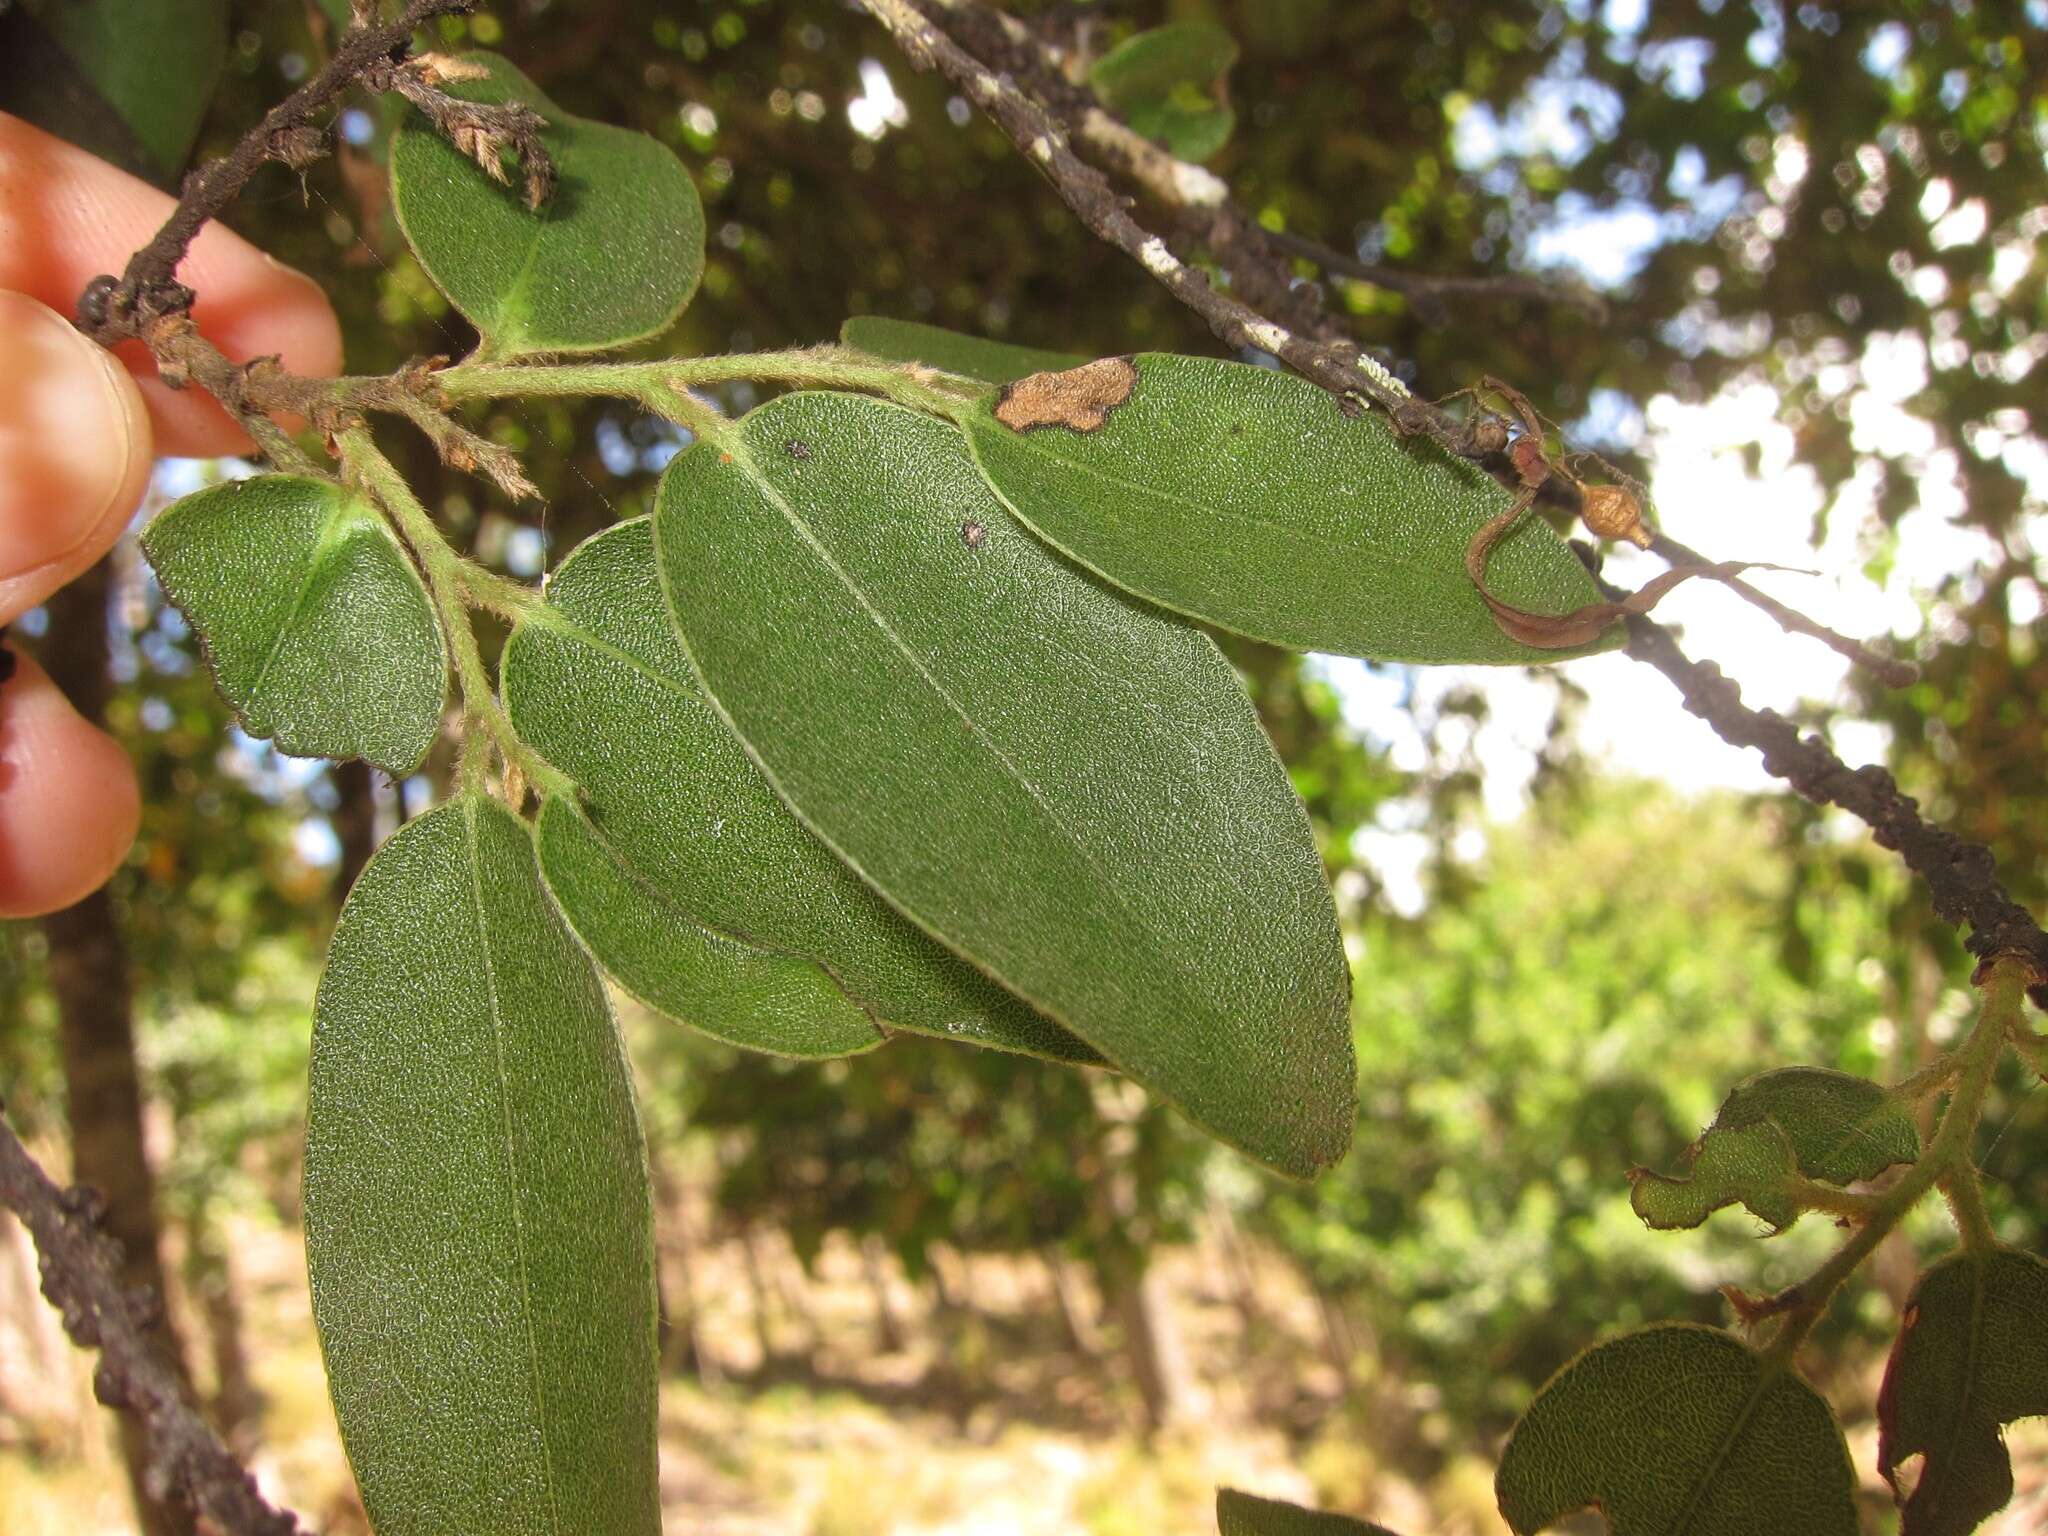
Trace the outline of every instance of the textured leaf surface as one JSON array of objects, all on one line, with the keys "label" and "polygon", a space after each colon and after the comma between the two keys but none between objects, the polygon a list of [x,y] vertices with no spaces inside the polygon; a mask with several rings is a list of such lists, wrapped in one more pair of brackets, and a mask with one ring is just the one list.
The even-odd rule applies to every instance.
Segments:
[{"label": "textured leaf surface", "polygon": [[1964,1536],[2009,1502],[2015,1486],[2001,1425],[2048,1412],[2048,1261],[2016,1249],[1998,1248],[1979,1254],[1958,1251],[1931,1267],[1913,1289],[1879,1397],[1879,1470],[1899,1488],[1899,1464],[1912,1455],[1925,1457],[1911,1496],[1904,1504],[1902,1536]]},{"label": "textured leaf surface", "polygon": [[1308,1177],[1343,1154],[1355,1110],[1346,965],[1307,821],[1232,672],[1202,633],[1127,603],[1052,557],[1002,511],[947,425],[880,402],[844,395],[798,394],[769,403],[721,441],[691,449],[666,472],[655,522],[663,584],[686,649],[712,698],[796,812],[900,909],[1221,1137],[1285,1172]]},{"label": "textured leaf surface", "polygon": [[1126,118],[1132,128],[1145,137],[1163,141],[1176,157],[1196,161],[1207,159],[1227,142],[1236,117],[1218,98],[1217,88],[1239,54],[1231,34],[1209,22],[1179,22],[1138,33],[1105,54],[1090,70],[1090,82],[1109,108]]},{"label": "textured leaf surface", "polygon": [[11,111],[166,189],[175,189],[216,88],[229,44],[226,0],[59,0],[0,12],[0,100]]},{"label": "textured leaf surface", "polygon": [[1839,1185],[1872,1178],[1895,1164],[1916,1161],[1921,1150],[1918,1130],[1908,1105],[1876,1083],[1853,1075],[1822,1068],[1797,1067],[1767,1071],[1738,1084],[1717,1114],[1716,1127],[1743,1127],[1767,1121],[1776,1125],[1789,1137],[1801,1174]]},{"label": "textured leaf surface", "polygon": [[[1136,595],[1253,638],[1299,649],[1426,663],[1544,663],[1573,653],[1527,647],[1505,637],[1465,570],[1465,549],[1477,530],[1509,505],[1509,494],[1483,473],[1418,437],[1400,440],[1376,411],[1347,418],[1327,392],[1277,371],[1199,358],[1149,354],[1138,358],[1113,404],[1098,375],[1082,409],[1063,408],[1060,382],[1023,381],[985,403],[968,424],[973,451],[991,483],[1016,514],[1054,545]],[[1487,578],[1496,595],[1522,609],[1561,615],[1602,598],[1576,556],[1540,519],[1531,518],[1494,548]]]},{"label": "textured leaf surface", "polygon": [[1692,1151],[1688,1172],[1682,1177],[1667,1176],[1644,1169],[1630,1170],[1632,1207],[1649,1227],[1662,1229],[1698,1227],[1715,1210],[1739,1202],[1778,1232],[1796,1222],[1802,1208],[1789,1187],[1798,1170],[1789,1139],[1777,1125],[1764,1121],[1741,1127],[1710,1129]]},{"label": "textured leaf surface", "polygon": [[1669,1323],[1644,1329],[1598,1345],[1566,1365],[1539,1393],[1510,1437],[1496,1480],[1501,1512],[1518,1536],[1531,1536],[1581,1509],[1599,1508],[1612,1536],[1858,1536],[1853,1472],[1841,1433],[1823,1399],[1789,1371],[1766,1372],[1758,1356],[1722,1330]]},{"label": "textured leaf surface", "polygon": [[859,316],[843,322],[840,339],[844,345],[890,361],[926,364],[942,371],[998,385],[1042,371],[1069,369],[1087,360],[1079,356],[998,342],[925,324],[876,316]]},{"label": "textured leaf surface", "polygon": [[[877,1026],[847,995],[888,1025],[1068,1060],[1097,1060],[1095,1053],[916,929],[860,881],[780,801],[703,695],[674,635],[655,566],[651,522],[641,518],[597,535],[566,559],[548,584],[552,623],[526,623],[508,647],[502,670],[506,703],[523,738],[580,784],[586,815],[552,805],[542,817],[541,854],[548,880],[574,928],[623,986],[664,1013],[740,1044],[797,1056],[844,1054],[879,1043]],[[740,980],[730,938],[747,940],[745,998],[731,990]]]},{"label": "textured leaf surface", "polygon": [[626,991],[668,1017],[733,1044],[790,1057],[821,1059],[857,1053],[879,1046],[885,1037],[872,1019],[818,965],[797,956],[766,950],[710,930],[634,868],[575,805],[551,796],[542,809],[536,838],[547,884],[585,944]]},{"label": "textured leaf surface", "polygon": [[433,606],[411,561],[374,508],[332,482],[297,476],[269,475],[214,486],[187,496],[154,518],[140,541],[163,587],[204,643],[219,687],[250,735],[271,739],[286,753],[337,758],[361,757],[400,777],[416,768],[438,733],[448,684],[445,645]]},{"label": "textured leaf surface", "polygon": [[1220,1536],[1392,1536],[1384,1527],[1340,1514],[1309,1510],[1293,1504],[1223,1488],[1218,1491],[1216,1513]]},{"label": "textured leaf surface", "polygon": [[472,795],[403,827],[371,860],[343,908],[317,998],[305,1162],[305,1220],[314,1309],[339,1426],[378,1536],[489,1532],[496,1536],[653,1536],[657,1532],[655,1307],[649,1198],[642,1140],[620,1042],[595,971],[546,901],[526,828],[495,804]]},{"label": "textured leaf surface", "polygon": [[1662,1229],[1699,1226],[1712,1211],[1739,1202],[1778,1232],[1791,1225],[1802,1210],[1792,1185],[1799,1175],[1840,1185],[1873,1178],[1892,1165],[1918,1158],[1920,1137],[1907,1105],[1875,1082],[1829,1069],[1798,1067],[1763,1072],[1739,1084],[1724,1102],[1714,1122],[1689,1152],[1687,1173],[1675,1178],[1643,1169],[1630,1170],[1633,1209],[1650,1226]]},{"label": "textured leaf surface", "polygon": [[451,94],[481,102],[523,101],[548,123],[541,136],[559,178],[552,197],[536,211],[523,203],[515,169],[509,186],[497,182],[415,114],[395,136],[391,148],[392,203],[407,240],[432,279],[483,335],[486,352],[501,357],[533,352],[601,350],[655,334],[672,323],[696,288],[703,266],[704,220],[701,202],[686,169],[671,151],[648,135],[566,114],[511,64],[493,53],[475,52],[461,58],[488,68],[489,78],[449,83]]}]

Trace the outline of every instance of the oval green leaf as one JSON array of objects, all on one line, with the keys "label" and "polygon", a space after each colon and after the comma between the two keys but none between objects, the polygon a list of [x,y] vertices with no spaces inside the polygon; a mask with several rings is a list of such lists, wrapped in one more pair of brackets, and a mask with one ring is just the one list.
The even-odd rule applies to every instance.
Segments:
[{"label": "oval green leaf", "polygon": [[857,316],[844,321],[840,334],[841,344],[887,361],[921,364],[997,386],[1039,372],[1070,369],[1086,361],[1081,356],[1002,343],[925,324],[876,316]]},{"label": "oval green leaf", "polygon": [[[1251,638],[1298,649],[1420,663],[1549,663],[1578,652],[1534,649],[1505,636],[1465,570],[1465,549],[1478,529],[1509,506],[1510,495],[1482,472],[1418,436],[1402,440],[1376,411],[1347,417],[1330,394],[1289,374],[1211,359],[1154,354],[1016,382],[982,404],[966,423],[974,455],[1005,504],[1050,543],[1137,596]],[[1531,518],[1494,548],[1487,578],[1497,596],[1521,609],[1564,614],[1602,598],[1581,562],[1541,519]]]},{"label": "oval green leaf", "polygon": [[[554,805],[542,816],[540,850],[548,881],[570,922],[617,981],[655,1009],[740,1045],[813,1057],[867,1049],[881,1040],[874,1018],[909,1031],[1072,1061],[1099,1061],[1093,1050],[1000,989],[910,924],[867,888],[783,805],[704,696],[673,633],[656,571],[651,520],[638,519],[605,531],[573,551],[548,582],[549,609],[522,625],[507,648],[501,671],[507,707],[521,736],[577,782],[585,797],[579,813]],[[726,948],[735,937],[754,947],[746,966],[756,1008],[738,1012],[727,984],[739,959]],[[792,976],[815,961],[832,979]]]},{"label": "oval green leaf", "polygon": [[467,795],[402,828],[372,859],[345,903],[316,1000],[304,1180],[305,1223],[314,1312],[340,1428],[372,1523],[379,1535],[653,1536],[660,1530],[656,1472],[656,1311],[646,1154],[621,1045],[596,972],[546,900],[526,828],[492,801]]},{"label": "oval green leaf", "polygon": [[656,549],[673,619],[706,691],[795,812],[899,909],[1220,1137],[1281,1171],[1307,1178],[1343,1155],[1355,1112],[1347,966],[1307,820],[1234,675],[1205,634],[1128,603],[1051,556],[995,501],[949,426],[872,399],[809,392],[771,401],[721,438],[684,453],[663,477],[656,517]]},{"label": "oval green leaf", "polygon": [[1393,1536],[1384,1527],[1340,1514],[1314,1511],[1282,1501],[1269,1499],[1229,1489],[1218,1490],[1216,1513],[1220,1536]]},{"label": "oval green leaf", "polygon": [[176,502],[153,519],[140,541],[167,596],[193,627],[205,648],[219,687],[249,735],[273,740],[283,753],[343,759],[360,757],[399,777],[416,770],[439,730],[448,685],[445,643],[433,605],[411,561],[375,507],[332,482],[302,476],[267,475],[210,487]]},{"label": "oval green leaf", "polygon": [[566,114],[505,59],[477,51],[460,57],[488,72],[482,78],[450,81],[445,89],[464,99],[487,103],[524,102],[546,121],[540,137],[557,171],[554,193],[538,210],[528,209],[517,187],[495,180],[415,113],[393,138],[390,157],[393,206],[405,237],[430,277],[483,335],[483,351],[493,356],[603,350],[656,334],[671,325],[694,292],[702,272],[705,228],[701,202],[686,169],[671,151],[648,135]]},{"label": "oval green leaf", "polygon": [[1717,1113],[1716,1128],[1736,1129],[1767,1121],[1779,1127],[1789,1140],[1802,1175],[1840,1185],[1874,1178],[1893,1165],[1917,1161],[1922,1145],[1910,1105],[1875,1082],[1833,1069],[1797,1067],[1766,1071],[1739,1083]]},{"label": "oval green leaf", "polygon": [[1920,1278],[1908,1302],[1879,1397],[1879,1470],[1898,1490],[1900,1462],[1917,1455],[1925,1458],[1911,1496],[1904,1501],[1901,1536],[1964,1536],[2007,1504],[2014,1491],[2013,1471],[2000,1426],[2048,1412],[2048,1263],[2035,1255],[2002,1247],[1978,1253],[1956,1252],[1933,1266]]},{"label": "oval green leaf", "polygon": [[1841,1432],[1826,1402],[1792,1372],[1771,1368],[1738,1340],[1719,1329],[1664,1323],[1602,1342],[1567,1364],[1542,1388],[1511,1435],[1495,1483],[1501,1511],[1516,1536],[1532,1536],[1581,1509],[1599,1508],[1611,1536],[1858,1536],[1854,1474]]}]

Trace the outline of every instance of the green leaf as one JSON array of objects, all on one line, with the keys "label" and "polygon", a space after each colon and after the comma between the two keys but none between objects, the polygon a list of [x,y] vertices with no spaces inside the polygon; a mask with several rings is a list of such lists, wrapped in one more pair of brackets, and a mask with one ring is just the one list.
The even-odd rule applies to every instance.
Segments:
[{"label": "green leaf", "polygon": [[1917,1482],[1903,1506],[1902,1536],[1964,1536],[2010,1500],[2014,1487],[2010,1458],[2002,1439],[2001,1425],[2048,1411],[2048,1261],[2001,1246],[1990,1251],[1953,1253],[1923,1273],[1910,1298],[1879,1396],[1879,1470],[1899,1490],[1899,1467],[1908,1457],[1924,1456]]},{"label": "green leaf", "polygon": [[[621,985],[662,1012],[740,1044],[793,1055],[844,1054],[879,1042],[872,1015],[905,1030],[1067,1060],[1100,1060],[1088,1047],[998,988],[893,912],[787,810],[703,696],[671,628],[655,564],[650,519],[638,519],[599,534],[570,554],[550,580],[545,620],[524,622],[507,648],[501,671],[507,706],[523,739],[579,783],[586,817],[552,806],[542,818],[541,857],[551,887],[579,934]],[[755,1008],[730,1012],[731,991],[708,996],[707,953],[723,943],[715,933],[756,945],[746,967]],[[822,965],[847,995],[793,977],[791,956]],[[739,958],[720,953],[721,975]]]},{"label": "green leaf", "polygon": [[[1347,417],[1328,393],[1287,374],[1222,361],[1154,354],[1021,381],[983,403],[967,423],[973,454],[1007,506],[1053,545],[1141,598],[1256,639],[1299,649],[1422,663],[1547,663],[1573,653],[1529,648],[1505,637],[1465,569],[1465,549],[1476,531],[1509,505],[1510,495],[1486,475],[1419,436],[1401,440],[1375,411]],[[1494,548],[1488,576],[1496,595],[1524,610],[1564,614],[1601,598],[1577,556],[1539,519],[1531,518]],[[1594,650],[1620,641],[1619,627]]]},{"label": "green leaf", "polygon": [[504,58],[477,51],[460,57],[489,70],[489,78],[449,83],[451,94],[478,102],[522,101],[536,110],[548,124],[540,135],[558,173],[554,193],[537,211],[527,208],[516,185],[499,184],[415,113],[392,141],[391,170],[393,206],[407,240],[432,279],[483,335],[483,350],[497,358],[536,352],[579,352],[611,348],[658,333],[674,322],[697,286],[703,267],[704,215],[694,184],[675,155],[651,136],[566,114]]},{"label": "green leaf", "polygon": [[921,364],[997,386],[1037,372],[1065,370],[1087,360],[1076,355],[1001,343],[920,323],[877,316],[855,316],[843,322],[840,334],[842,344],[883,360]]},{"label": "green leaf", "polygon": [[1234,675],[1205,634],[1129,604],[1053,558],[1005,514],[946,425],[872,399],[806,392],[774,401],[672,464],[660,489],[655,535],[663,585],[685,647],[710,696],[796,813],[900,910],[1219,1136],[1280,1170],[1305,1178],[1338,1159],[1348,1144],[1355,1108],[1346,962],[1306,818]]},{"label": "green leaf", "polygon": [[1511,1435],[1495,1483],[1502,1514],[1517,1536],[1531,1536],[1581,1509],[1599,1508],[1611,1536],[1858,1536],[1854,1475],[1842,1435],[1824,1399],[1789,1371],[1768,1366],[1738,1340],[1719,1329],[1662,1323],[1601,1343],[1572,1360],[1543,1387]]},{"label": "green leaf", "polygon": [[1384,1527],[1339,1514],[1309,1510],[1289,1503],[1260,1497],[1229,1489],[1218,1489],[1216,1513],[1220,1536],[1393,1536]]},{"label": "green leaf", "polygon": [[1786,1132],[1796,1157],[1800,1173],[1838,1185],[1871,1179],[1895,1164],[1915,1162],[1921,1151],[1920,1135],[1909,1106],[1877,1083],[1846,1073],[1814,1067],[1794,1067],[1763,1072],[1737,1085],[1716,1116],[1716,1127],[1737,1128],[1768,1121]]},{"label": "green leaf", "polygon": [[1235,123],[1234,113],[1218,99],[1218,87],[1238,56],[1237,44],[1225,30],[1210,23],[1184,21],[1139,33],[1105,54],[1090,70],[1090,82],[1108,107],[1123,116],[1135,131],[1147,138],[1163,141],[1178,158],[1194,161],[1206,160],[1226,143]]},{"label": "green leaf", "polygon": [[1768,1121],[1738,1128],[1710,1130],[1690,1151],[1688,1175],[1676,1178],[1640,1168],[1630,1169],[1632,1207],[1646,1225],[1660,1230],[1697,1227],[1714,1211],[1739,1201],[1778,1233],[1794,1223],[1803,1209],[1790,1186],[1798,1170],[1786,1133]]},{"label": "green leaf", "polygon": [[303,1196],[314,1311],[340,1430],[378,1536],[489,1532],[496,1536],[653,1536],[657,1533],[655,1305],[650,1205],[644,1150],[624,1055],[596,973],[546,900],[526,829],[493,801],[467,795],[402,828],[373,858],[345,903],[316,1000]]},{"label": "green leaf", "polygon": [[213,97],[228,50],[226,0],[31,0],[10,15],[0,14],[0,100],[11,111],[161,187],[175,189]]},{"label": "green leaf", "polygon": [[1907,1105],[1870,1080],[1827,1069],[1799,1067],[1766,1071],[1736,1086],[1713,1123],[1689,1152],[1686,1176],[1671,1177],[1640,1168],[1630,1170],[1632,1208],[1652,1228],[1697,1227],[1715,1210],[1739,1201],[1778,1232],[1793,1224],[1802,1208],[1793,1185],[1799,1175],[1842,1185],[1874,1177],[1892,1165],[1917,1159],[1920,1149],[1919,1134]]},{"label": "green leaf", "polygon": [[416,770],[439,730],[447,689],[446,645],[431,601],[409,557],[373,506],[338,485],[309,477],[278,474],[225,483],[185,497],[156,516],[142,536],[141,544],[167,595],[202,639],[221,691],[250,735],[271,739],[286,754],[366,759],[398,777]]},{"label": "green leaf", "polygon": [[818,965],[796,956],[759,948],[704,927],[687,909],[647,882],[574,804],[552,796],[544,804],[536,833],[547,886],[580,938],[627,992],[670,1018],[735,1045],[796,1058],[823,1059],[859,1053],[880,1045],[885,1037],[874,1021]]}]

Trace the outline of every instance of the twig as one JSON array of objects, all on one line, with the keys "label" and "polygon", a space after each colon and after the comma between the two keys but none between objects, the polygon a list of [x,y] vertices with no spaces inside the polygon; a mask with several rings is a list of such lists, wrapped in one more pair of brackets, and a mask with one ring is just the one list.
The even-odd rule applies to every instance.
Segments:
[{"label": "twig", "polygon": [[[1889,657],[1790,608],[1746,582],[1730,578],[1724,583],[1779,624],[1785,631],[1817,639],[1891,688],[1907,687],[1919,679],[1919,668],[1911,662]],[[1704,557],[1670,535],[1658,532],[1650,546],[1652,552],[1674,564],[1704,563]]]},{"label": "twig", "polygon": [[1347,334],[1340,323],[1323,311],[1312,289],[1291,281],[1287,256],[1300,255],[1329,271],[1360,279],[1415,300],[1431,321],[1441,320],[1443,299],[1472,298],[1566,304],[1600,317],[1605,303],[1589,290],[1516,275],[1437,276],[1362,262],[1318,242],[1266,229],[1232,198],[1225,183],[1206,168],[1178,158],[1103,109],[1093,91],[1070,78],[1071,58],[1062,47],[1010,15],[967,0],[916,0],[927,17],[938,11],[969,52],[1011,74],[1047,107],[1085,151],[1109,169],[1132,180],[1175,213],[1183,234],[1207,248],[1251,305],[1281,317],[1295,330],[1332,342]]},{"label": "twig", "polygon": [[21,1217],[39,1253],[43,1294],[60,1313],[66,1332],[79,1348],[101,1352],[93,1387],[99,1402],[135,1414],[148,1449],[150,1473],[226,1536],[295,1536],[303,1530],[296,1517],[265,1502],[250,1474],[231,1455],[200,1416],[153,1336],[162,1315],[158,1298],[123,1286],[119,1245],[97,1228],[100,1196],[82,1187],[61,1190],[35,1161],[4,1119],[0,1119],[0,1203]]},{"label": "twig", "polygon": [[151,240],[131,256],[121,278],[97,277],[80,298],[79,327],[105,344],[133,337],[148,340],[145,331],[150,322],[189,310],[194,295],[175,281],[174,272],[204,224],[224,211],[263,164],[275,159],[302,168],[323,152],[323,136],[311,120],[356,84],[381,75],[380,88],[396,87],[395,69],[417,28],[440,15],[470,10],[479,0],[408,0],[398,18],[384,25],[355,24],[343,35],[333,55],[309,82],[273,107],[227,154],[214,160],[187,178],[176,206]]},{"label": "twig", "polygon": [[305,469],[311,466],[266,414],[251,381],[274,358],[237,366],[202,338],[189,317],[195,296],[174,274],[202,227],[225,210],[264,164],[275,159],[301,171],[326,152],[326,134],[312,120],[353,87],[397,92],[418,107],[461,149],[502,180],[501,150],[513,150],[523,162],[530,205],[547,195],[554,172],[537,136],[541,120],[524,104],[490,105],[466,102],[439,89],[442,81],[463,77],[461,68],[435,56],[405,57],[415,30],[435,17],[472,10],[481,0],[408,0],[395,20],[374,26],[361,13],[314,78],[271,109],[234,147],[187,178],[176,206],[149,242],[131,255],[120,279],[105,273],[89,282],[77,303],[77,325],[105,347],[136,338],[149,348],[166,383],[179,388],[195,380],[240,419],[267,457],[284,468]]},{"label": "twig", "polygon": [[[1011,80],[992,71],[907,0],[865,0],[869,10],[890,33],[915,69],[939,69],[988,114],[1030,161],[1041,169],[1070,210],[1099,238],[1125,252],[1197,315],[1230,347],[1263,349],[1345,401],[1374,403],[1387,411],[1400,432],[1425,434],[1464,458],[1476,458],[1498,473],[1512,474],[1502,455],[1477,455],[1462,421],[1418,398],[1352,340],[1315,340],[1311,326],[1288,327],[1213,287],[1205,276],[1175,255],[1161,236],[1137,223],[1103,173],[1074,154],[1067,131]],[[1578,510],[1575,486],[1556,494]]]},{"label": "twig", "polygon": [[1765,767],[1811,801],[1844,808],[1870,826],[1879,845],[1895,851],[1926,884],[1935,913],[1946,923],[1971,926],[1964,946],[1983,961],[2007,952],[2026,958],[2039,978],[2028,993],[2038,1006],[2048,1007],[2048,938],[2032,915],[2013,900],[1998,879],[1991,851],[1924,820],[1914,800],[1901,792],[1889,771],[1875,765],[1851,771],[1816,734],[1802,738],[1795,724],[1772,710],[1754,710],[1741,702],[1739,688],[1712,663],[1691,660],[1666,630],[1650,620],[1629,618],[1628,653],[1661,671],[1678,688],[1687,709],[1707,722],[1725,742],[1761,750]]}]

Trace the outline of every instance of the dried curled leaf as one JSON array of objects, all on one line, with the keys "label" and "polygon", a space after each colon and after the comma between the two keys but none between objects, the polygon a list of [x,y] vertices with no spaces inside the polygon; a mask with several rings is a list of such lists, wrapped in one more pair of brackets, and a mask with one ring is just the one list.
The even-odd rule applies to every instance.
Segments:
[{"label": "dried curled leaf", "polygon": [[1636,592],[1620,600],[1589,604],[1562,615],[1548,615],[1520,608],[1496,596],[1487,585],[1486,570],[1492,548],[1524,519],[1533,503],[1533,495],[1525,492],[1510,509],[1487,523],[1473,537],[1466,551],[1466,569],[1503,633],[1519,643],[1542,649],[1573,649],[1593,643],[1610,624],[1627,616],[1647,614],[1671,590],[1693,576],[1728,581],[1750,570],[1797,570],[1764,562],[1726,562],[1680,566],[1662,573]]}]

